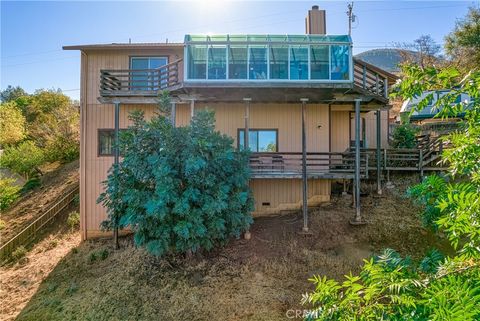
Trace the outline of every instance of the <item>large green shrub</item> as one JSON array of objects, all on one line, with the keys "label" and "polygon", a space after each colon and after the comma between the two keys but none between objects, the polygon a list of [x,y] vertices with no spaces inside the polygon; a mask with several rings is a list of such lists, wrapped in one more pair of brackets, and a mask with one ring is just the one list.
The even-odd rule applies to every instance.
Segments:
[{"label": "large green shrub", "polygon": [[[449,171],[446,176],[431,176],[410,190],[411,195],[424,206],[423,219],[426,224],[437,229],[447,237],[456,252],[453,256],[444,258],[438,251],[431,252],[418,264],[407,258],[402,258],[392,250],[385,251],[381,256],[366,260],[361,272],[358,276],[348,275],[342,283],[322,277],[314,277],[315,291],[304,295],[304,303],[310,305],[311,310],[306,320],[444,320],[473,321],[480,320],[480,136],[480,72],[471,72],[464,76],[454,69],[438,70],[434,68],[422,69],[414,65],[404,67],[405,77],[398,87],[400,94],[405,98],[419,96],[422,92],[436,88],[453,88],[437,101],[438,106],[444,106],[443,112],[445,116],[454,115],[459,112],[466,112],[464,130],[456,132],[448,137],[452,146],[443,152],[442,157],[449,166]],[[467,108],[464,102],[457,103],[459,95],[466,92],[472,99]]]},{"label": "large green shrub", "polygon": [[194,117],[190,126],[174,128],[169,119],[159,114],[149,121],[145,121],[141,113],[132,114],[133,126],[122,135],[121,144],[123,159],[118,167],[112,167],[105,183],[106,190],[98,200],[107,207],[109,218],[102,226],[108,229],[129,226],[134,232],[134,238],[137,245],[144,246],[151,254],[160,255],[170,252],[180,253],[202,249],[210,249],[217,244],[225,243],[230,237],[238,237],[252,222],[251,213],[253,205],[249,183],[248,153],[236,150],[231,138],[216,131],[214,125],[214,113],[209,111],[201,111]]},{"label": "large green shrub", "polygon": [[20,187],[14,184],[15,180],[13,179],[0,179],[0,210],[3,210],[7,208],[17,199],[19,195]]},{"label": "large green shrub", "polygon": [[23,176],[28,179],[30,177],[38,171],[38,166],[42,165],[45,161],[44,152],[31,141],[25,141],[20,144],[16,147],[12,146],[5,149],[4,152],[0,158],[0,166],[8,168],[17,173]]},{"label": "large green shrub", "polygon": [[392,135],[392,146],[395,148],[415,148],[416,144],[416,136],[419,131],[419,129],[408,123],[404,123],[406,124],[402,124],[394,129]]}]

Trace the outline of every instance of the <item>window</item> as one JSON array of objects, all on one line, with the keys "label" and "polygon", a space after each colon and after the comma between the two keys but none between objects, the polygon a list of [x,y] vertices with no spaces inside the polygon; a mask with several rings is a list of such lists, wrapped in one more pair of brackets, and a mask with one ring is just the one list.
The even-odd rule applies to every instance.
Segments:
[{"label": "window", "polygon": [[246,46],[234,45],[229,46],[229,79],[247,79],[247,71],[248,67],[247,66],[248,52]]},{"label": "window", "polygon": [[288,46],[271,46],[270,49],[270,79],[288,79]]},{"label": "window", "polygon": [[345,45],[331,45],[331,80],[349,80],[349,47]]},{"label": "window", "polygon": [[99,129],[98,132],[98,155],[101,156],[113,156],[114,154],[114,149],[113,149],[115,138],[114,130],[112,129]]},{"label": "window", "polygon": [[159,81],[158,74],[152,71],[139,71],[147,69],[148,70],[160,68],[168,63],[168,58],[164,57],[131,57],[131,69],[138,71],[132,72],[132,80],[130,86],[132,90],[159,90]]},{"label": "window", "polygon": [[308,79],[308,46],[291,46],[290,51],[290,79],[301,80]]},{"label": "window", "polygon": [[207,52],[207,47],[202,45],[188,45],[188,79],[206,79],[206,74]]},{"label": "window", "polygon": [[[249,129],[249,147],[252,152],[278,152],[278,143],[277,134],[279,132],[275,129]],[[244,129],[238,129],[238,145],[240,149],[244,149],[244,141],[245,133]]]},{"label": "window", "polygon": [[[114,129],[99,129],[98,132],[98,156],[114,156],[115,133]],[[122,135],[122,133],[127,130],[125,129],[120,129],[118,134]],[[120,151],[120,154],[123,155],[123,151]]]},{"label": "window", "polygon": [[267,46],[249,46],[249,79],[256,80],[263,79],[267,79]]},{"label": "window", "polygon": [[329,46],[323,45],[312,45],[310,49],[310,53],[311,79],[329,79]]},{"label": "window", "polygon": [[208,50],[208,79],[226,79],[226,61],[227,63],[226,56],[227,52],[226,50],[226,46],[210,46]]}]

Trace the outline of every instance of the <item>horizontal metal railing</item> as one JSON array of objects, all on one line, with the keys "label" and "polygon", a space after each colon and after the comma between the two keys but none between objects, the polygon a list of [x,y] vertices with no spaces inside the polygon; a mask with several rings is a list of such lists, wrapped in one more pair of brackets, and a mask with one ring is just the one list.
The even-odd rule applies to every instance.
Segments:
[{"label": "horizontal metal railing", "polygon": [[100,95],[104,97],[111,96],[157,96],[160,91],[170,88],[180,83],[179,70],[182,59],[180,59],[171,63],[155,69],[138,69],[116,70],[101,70],[100,75]]}]

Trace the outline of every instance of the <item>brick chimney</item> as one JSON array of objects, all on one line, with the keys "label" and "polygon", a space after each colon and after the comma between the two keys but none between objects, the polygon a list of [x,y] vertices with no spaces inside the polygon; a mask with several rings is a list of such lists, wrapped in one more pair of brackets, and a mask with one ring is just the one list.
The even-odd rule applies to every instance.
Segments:
[{"label": "brick chimney", "polygon": [[319,6],[318,5],[314,5],[311,10],[309,10],[306,19],[305,17],[306,34],[322,34],[322,35],[326,34],[326,15],[325,10],[319,10]]}]

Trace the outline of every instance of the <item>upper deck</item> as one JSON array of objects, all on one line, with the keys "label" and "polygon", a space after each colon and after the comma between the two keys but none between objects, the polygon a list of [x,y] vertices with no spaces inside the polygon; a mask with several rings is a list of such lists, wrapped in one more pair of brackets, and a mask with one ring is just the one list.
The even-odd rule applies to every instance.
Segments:
[{"label": "upper deck", "polygon": [[384,105],[388,100],[388,83],[392,81],[392,75],[366,63],[353,58],[351,37],[343,35],[185,35],[183,57],[157,68],[146,69],[100,70],[100,100],[107,102],[113,99],[134,98],[140,101],[150,98],[155,99],[161,90],[170,90],[173,96],[203,100],[215,99],[221,101],[237,101],[247,96],[253,97],[257,101],[296,101],[303,96],[313,101],[344,100],[358,98]]}]

